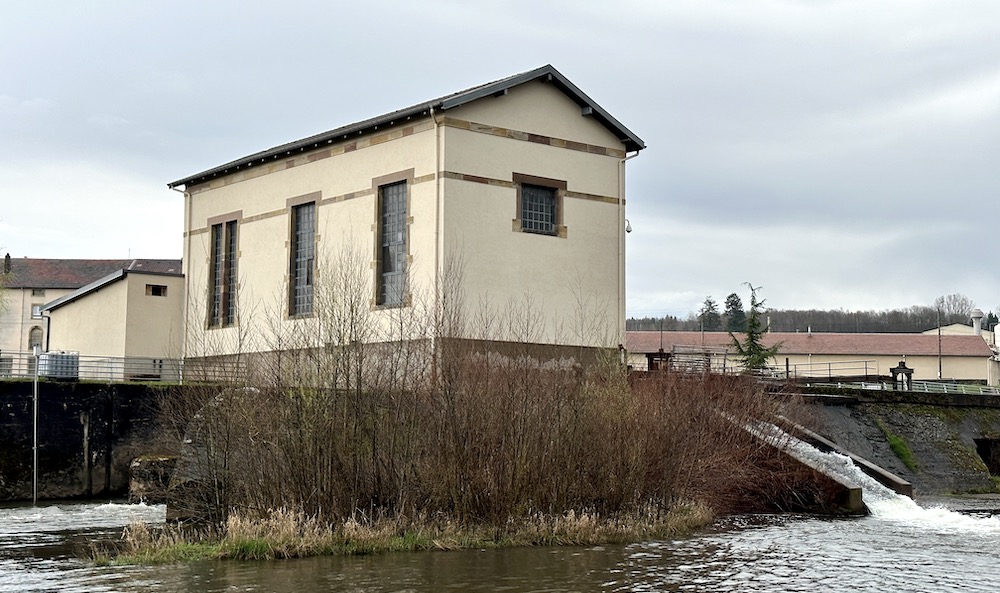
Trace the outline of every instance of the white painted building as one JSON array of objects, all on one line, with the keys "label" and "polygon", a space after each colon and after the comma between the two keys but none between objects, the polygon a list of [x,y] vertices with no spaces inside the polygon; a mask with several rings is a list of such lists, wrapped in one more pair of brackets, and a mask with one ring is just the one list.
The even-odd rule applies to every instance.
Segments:
[{"label": "white painted building", "polygon": [[[442,317],[448,317],[447,337],[524,345],[567,352],[617,347],[624,343],[625,161],[645,147],[642,141],[554,68],[546,66],[246,156],[167,184],[185,194],[186,357],[195,358],[340,345],[356,339],[373,342],[441,336]],[[328,321],[349,308],[366,327],[349,336],[339,335]]]}]

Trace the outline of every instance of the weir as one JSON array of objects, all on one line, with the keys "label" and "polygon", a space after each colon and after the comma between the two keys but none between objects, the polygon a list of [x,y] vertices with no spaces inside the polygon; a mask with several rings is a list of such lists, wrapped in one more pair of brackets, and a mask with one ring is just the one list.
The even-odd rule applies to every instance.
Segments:
[{"label": "weir", "polygon": [[863,491],[864,503],[869,515],[881,519],[906,522],[914,527],[925,526],[940,530],[946,529],[961,532],[975,532],[1000,533],[1000,517],[995,516],[983,518],[971,516],[941,507],[924,508],[920,506],[909,496],[898,493],[869,474],[849,457],[836,452],[822,450],[806,442],[789,435],[788,448],[795,450],[797,454],[811,461],[815,467],[822,467],[824,471],[846,483],[856,484]]},{"label": "weir", "polygon": [[826,438],[806,428],[783,417],[779,417],[783,429],[794,436],[824,452],[833,452],[850,458],[856,467],[882,484],[897,493],[912,498],[913,494],[912,484],[898,476],[862,457],[844,449]]},{"label": "weir", "polygon": [[[866,460],[842,450],[833,443],[801,426],[780,417],[784,427],[766,423],[745,427],[750,433],[777,448],[819,474],[828,481],[836,484],[838,488],[828,489],[832,494],[830,504],[849,514],[873,513],[872,504],[878,504],[884,499],[899,497],[912,501],[912,486],[904,480]],[[885,496],[886,491],[893,496]]]}]

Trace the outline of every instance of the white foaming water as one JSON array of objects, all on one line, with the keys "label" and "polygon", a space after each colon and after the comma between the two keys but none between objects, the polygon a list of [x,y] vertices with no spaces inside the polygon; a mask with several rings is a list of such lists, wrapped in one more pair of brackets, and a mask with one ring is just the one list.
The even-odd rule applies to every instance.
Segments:
[{"label": "white foaming water", "polygon": [[95,505],[86,505],[78,503],[68,503],[43,506],[21,506],[0,508],[0,537],[30,534],[122,527],[134,521],[141,521],[149,523],[162,523],[165,519],[165,505],[128,504],[110,503]]},{"label": "white foaming water", "polygon": [[769,433],[772,439],[780,439],[786,449],[795,456],[806,459],[843,482],[861,487],[864,501],[872,517],[889,521],[906,522],[912,526],[942,532],[985,533],[1000,533],[1000,518],[994,516],[983,518],[966,515],[942,507],[924,508],[920,506],[909,497],[896,493],[864,472],[848,457],[838,453],[822,451],[803,441],[785,433],[772,424],[768,429],[759,431]]}]

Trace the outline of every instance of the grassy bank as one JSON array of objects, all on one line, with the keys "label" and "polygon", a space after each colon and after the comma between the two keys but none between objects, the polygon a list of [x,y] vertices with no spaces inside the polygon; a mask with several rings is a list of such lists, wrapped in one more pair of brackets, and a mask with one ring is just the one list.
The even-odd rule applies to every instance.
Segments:
[{"label": "grassy bank", "polygon": [[155,564],[207,559],[266,560],[328,555],[351,555],[406,551],[522,546],[587,545],[631,542],[686,534],[711,522],[714,516],[707,506],[691,503],[679,503],[666,510],[651,508],[610,517],[602,517],[592,512],[570,512],[559,515],[537,513],[496,526],[461,526],[456,522],[440,518],[392,519],[361,522],[350,520],[336,526],[298,512],[275,510],[258,519],[248,519],[234,512],[220,529],[196,529],[173,526],[154,529],[143,523],[134,523],[125,528],[121,543],[113,548],[95,549],[93,555],[97,564]]}]

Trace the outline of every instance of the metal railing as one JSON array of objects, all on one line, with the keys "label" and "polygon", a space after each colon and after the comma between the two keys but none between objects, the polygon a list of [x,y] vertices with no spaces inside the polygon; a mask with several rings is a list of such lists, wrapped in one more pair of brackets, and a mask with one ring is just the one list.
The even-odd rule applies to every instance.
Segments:
[{"label": "metal railing", "polygon": [[[1000,395],[1000,387],[961,383],[952,383],[933,381],[913,381],[911,388],[907,392],[938,394],[961,395],[974,395],[993,396]],[[814,386],[829,386],[844,389],[871,390],[880,390],[891,391],[895,389],[893,382],[823,382],[810,384]]]},{"label": "metal railing", "polygon": [[183,362],[179,359],[144,357],[87,356],[74,352],[41,352],[37,357],[31,352],[0,352],[0,378],[11,379],[25,379],[34,377],[37,365],[38,376],[45,379],[68,380],[115,381],[149,381],[180,382],[182,378]]},{"label": "metal railing", "polygon": [[959,383],[948,383],[929,381],[913,381],[911,391],[927,393],[957,394],[966,395],[1000,395],[1000,388],[980,385]]},{"label": "metal railing", "polygon": [[771,367],[780,371],[789,378],[824,378],[847,377],[877,377],[879,373],[878,363],[874,360],[855,360],[847,361],[805,363],[788,364],[783,367],[779,365]]}]

